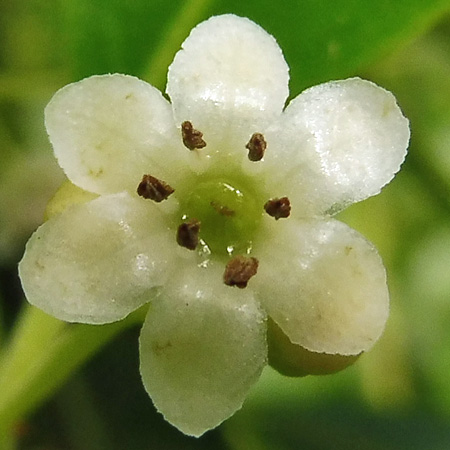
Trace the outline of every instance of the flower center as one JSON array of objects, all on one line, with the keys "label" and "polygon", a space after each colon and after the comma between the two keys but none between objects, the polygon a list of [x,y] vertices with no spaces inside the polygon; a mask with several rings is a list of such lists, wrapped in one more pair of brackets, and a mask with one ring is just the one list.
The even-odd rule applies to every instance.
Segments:
[{"label": "flower center", "polygon": [[[199,249],[202,254],[227,259],[223,280],[226,285],[245,288],[248,282],[257,272],[259,261],[253,257],[245,256],[251,254],[254,237],[257,233],[264,211],[277,220],[289,217],[291,209],[290,200],[286,197],[270,199],[264,203],[261,193],[246,177],[242,176],[237,183],[235,180],[240,168],[232,169],[230,165],[217,166],[206,175],[189,177],[178,189],[179,209],[176,215],[178,224],[176,235],[176,241],[180,246],[192,251]],[[146,173],[138,185],[137,194],[142,197],[160,203],[176,191],[168,183]],[[203,133],[193,127],[192,122],[186,121],[181,124],[182,143],[190,150],[203,149],[207,144],[203,139]],[[245,147],[248,149],[248,159],[254,163],[263,159],[267,146],[264,136],[260,133],[254,133]]]},{"label": "flower center", "polygon": [[221,256],[250,253],[253,239],[258,228],[264,211],[256,194],[250,187],[246,186],[242,182],[236,183],[232,181],[221,179],[197,179],[187,191],[186,195],[180,196],[181,203],[179,213],[181,221],[195,220],[201,223],[200,238],[208,247],[213,254]]}]

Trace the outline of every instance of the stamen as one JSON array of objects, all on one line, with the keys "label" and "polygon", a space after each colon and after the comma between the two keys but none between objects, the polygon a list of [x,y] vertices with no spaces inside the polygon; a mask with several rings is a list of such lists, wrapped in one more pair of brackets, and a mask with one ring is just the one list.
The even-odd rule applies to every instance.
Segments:
[{"label": "stamen", "polygon": [[267,145],[263,135],[260,133],[254,133],[245,147],[249,150],[248,156],[249,160],[254,161],[259,161],[263,158]]},{"label": "stamen", "polygon": [[264,206],[265,211],[272,217],[273,217],[277,220],[281,218],[285,218],[289,217],[291,209],[290,202],[287,197],[278,198],[272,199],[266,202]]},{"label": "stamen", "polygon": [[142,180],[139,184],[137,190],[138,195],[144,198],[153,200],[158,203],[168,198],[174,191],[172,187],[163,181],[156,178],[148,174],[143,176]]},{"label": "stamen", "polygon": [[241,289],[246,287],[248,282],[257,272],[259,262],[256,258],[252,257],[247,257],[239,255],[230,260],[226,266],[223,278],[225,284],[229,286],[236,286]]},{"label": "stamen", "polygon": [[199,242],[199,238],[200,222],[195,219],[190,219],[192,220],[182,223],[178,228],[176,238],[177,242],[180,246],[184,247],[190,250],[195,250]]},{"label": "stamen", "polygon": [[208,144],[202,139],[203,133],[195,129],[190,121],[185,121],[181,124],[182,138],[183,142],[186,147],[191,150],[203,148]]}]

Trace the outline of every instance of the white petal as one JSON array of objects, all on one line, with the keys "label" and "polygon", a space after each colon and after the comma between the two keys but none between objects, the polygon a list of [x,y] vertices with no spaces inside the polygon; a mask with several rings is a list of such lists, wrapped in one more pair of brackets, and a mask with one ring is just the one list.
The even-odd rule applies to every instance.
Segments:
[{"label": "white petal", "polygon": [[330,211],[335,212],[349,204],[376,194],[394,177],[405,157],[410,135],[408,121],[402,114],[392,94],[370,82],[356,78],[346,80],[326,83],[308,89],[290,103],[283,116],[280,130],[274,130],[276,147],[274,151],[279,161],[285,165],[279,170],[297,193],[293,193],[292,197],[305,197],[306,210],[318,212]]},{"label": "white petal", "polygon": [[209,429],[214,428],[240,408],[249,389],[257,380],[266,362],[267,349],[265,317],[259,309],[250,290],[241,290],[224,285],[222,279],[223,270],[210,267],[200,268],[194,266],[181,274],[166,287],[159,298],[152,304],[142,331],[140,340],[141,372],[144,384],[155,405],[168,421],[187,435],[199,436]]},{"label": "white petal", "polygon": [[47,130],[59,163],[73,183],[86,190],[101,194],[125,191],[135,192],[143,174],[148,173],[171,184],[182,166],[182,158],[187,153],[180,145],[178,153],[173,147],[180,141],[178,131],[174,125],[171,107],[158,90],[133,76],[117,75],[94,76],[69,85],[57,92],[47,107],[45,113]]},{"label": "white petal", "polygon": [[280,115],[288,94],[288,68],[281,51],[274,38],[253,22],[248,19],[229,14],[211,18],[195,27],[182,46],[169,69],[167,91],[172,101],[176,121],[179,125],[186,120],[192,121],[193,127],[203,132],[207,147],[201,150],[202,154],[218,151],[241,151],[245,153],[245,146],[253,132],[261,132],[262,123],[269,123],[275,115]]},{"label": "white petal", "polygon": [[275,224],[276,233],[273,240],[254,248],[254,254],[258,256],[260,262],[257,275],[252,279],[252,285],[266,310],[293,343],[299,344],[311,351],[347,355],[356,354],[370,349],[382,333],[389,311],[389,299],[385,271],[380,257],[372,245],[354,230],[334,219],[324,220],[296,221],[288,219]]},{"label": "white petal", "polygon": [[25,294],[29,302],[57,318],[71,322],[104,323],[119,320],[155,296],[157,287],[164,285],[174,261],[175,239],[168,230],[156,206],[151,202],[132,198],[127,194],[118,194],[98,198],[88,203],[70,207],[61,214],[55,216],[40,227],[29,240],[25,254],[19,266],[20,275]]}]

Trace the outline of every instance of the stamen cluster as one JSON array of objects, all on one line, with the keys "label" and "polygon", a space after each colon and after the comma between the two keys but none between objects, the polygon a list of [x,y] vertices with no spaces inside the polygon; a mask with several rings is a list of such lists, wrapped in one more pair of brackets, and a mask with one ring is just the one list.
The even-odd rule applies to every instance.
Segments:
[{"label": "stamen cluster", "polygon": [[[255,258],[242,255],[236,255],[228,262],[223,277],[225,285],[245,288],[248,282],[257,272],[259,261]],[[168,198],[175,190],[166,181],[160,180],[150,175],[144,175],[137,189],[138,196],[152,200],[158,203]],[[176,242],[181,246],[192,251],[197,249],[200,239],[201,222],[196,218],[192,218],[178,226],[176,234]],[[202,132],[194,128],[190,121],[184,121],[181,125],[182,143],[190,150],[200,149],[207,146]],[[288,197],[269,199],[264,205],[264,210],[276,220],[289,217],[291,209]],[[262,133],[254,133],[245,147],[249,150],[248,157],[249,161],[257,162],[263,159],[267,146],[267,144]],[[228,217],[232,217],[237,213],[219,201],[214,200],[209,203],[219,214]]]}]

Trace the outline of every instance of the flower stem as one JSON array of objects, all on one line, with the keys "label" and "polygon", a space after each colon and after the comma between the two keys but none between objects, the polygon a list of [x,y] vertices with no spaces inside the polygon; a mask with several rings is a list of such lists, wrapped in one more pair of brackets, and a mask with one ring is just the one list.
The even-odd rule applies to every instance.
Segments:
[{"label": "flower stem", "polygon": [[187,36],[189,30],[193,28],[203,17],[212,0],[186,0],[183,6],[178,13],[169,23],[161,38],[159,46],[154,51],[147,67],[144,71],[143,79],[148,79],[154,86],[163,89],[167,74],[167,69],[171,62],[176,52],[180,47],[182,42]]},{"label": "flower stem", "polygon": [[145,308],[140,309],[123,320],[112,324],[98,326],[75,324],[67,324],[47,315],[41,311],[29,305],[25,305],[9,345],[3,351],[0,355],[0,435],[9,433],[15,422],[38,406],[43,401],[55,392],[63,383],[77,368],[121,331],[144,320]]}]

